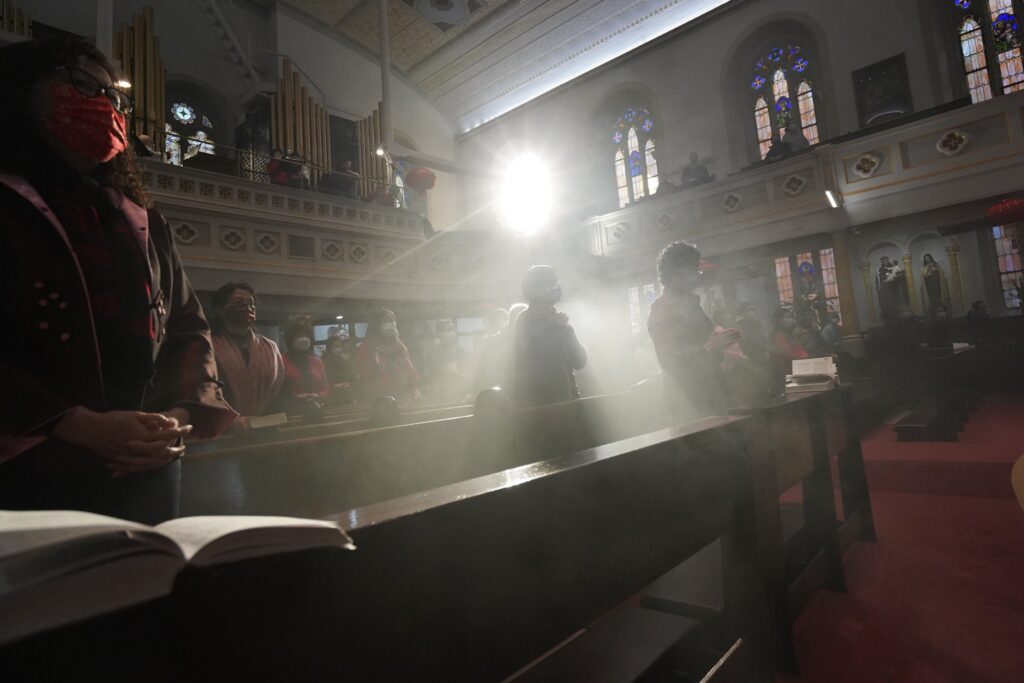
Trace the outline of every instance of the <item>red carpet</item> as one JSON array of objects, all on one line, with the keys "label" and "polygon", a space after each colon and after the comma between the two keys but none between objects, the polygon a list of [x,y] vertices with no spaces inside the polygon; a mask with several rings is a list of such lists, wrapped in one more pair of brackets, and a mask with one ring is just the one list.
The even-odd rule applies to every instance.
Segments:
[{"label": "red carpet", "polygon": [[1024,452],[1024,397],[989,398],[972,416],[958,443],[897,443],[888,424],[866,436],[864,445],[879,543],[855,543],[844,557],[850,593],[840,595],[820,590],[797,621],[795,630],[802,671],[800,679],[782,677],[778,680],[823,683],[954,683],[983,682],[1016,683],[1024,681],[1024,514],[1009,490],[1009,470],[1014,459]]}]

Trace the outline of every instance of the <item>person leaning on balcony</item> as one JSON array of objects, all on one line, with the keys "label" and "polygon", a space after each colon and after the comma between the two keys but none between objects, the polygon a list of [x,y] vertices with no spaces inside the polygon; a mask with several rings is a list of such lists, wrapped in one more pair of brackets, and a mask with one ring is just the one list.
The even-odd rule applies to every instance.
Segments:
[{"label": "person leaning on balcony", "polygon": [[9,333],[0,336],[0,509],[68,508],[97,512],[152,523],[175,516],[183,436],[213,437],[236,417],[221,395],[207,320],[180,262],[167,221],[148,203],[130,147],[127,122],[132,110],[132,99],[119,87],[120,74],[102,53],[83,41],[27,41],[0,48],[0,129],[11,133],[0,150],[0,219],[6,244],[0,256],[0,317]]},{"label": "person leaning on balcony", "polygon": [[284,360],[276,343],[253,330],[256,319],[256,290],[245,282],[228,282],[215,292],[212,300],[213,322],[213,340],[220,377],[224,383],[224,393],[229,403],[240,415],[234,427],[245,431],[249,425],[248,418],[262,416],[283,409],[281,395],[286,379]]}]

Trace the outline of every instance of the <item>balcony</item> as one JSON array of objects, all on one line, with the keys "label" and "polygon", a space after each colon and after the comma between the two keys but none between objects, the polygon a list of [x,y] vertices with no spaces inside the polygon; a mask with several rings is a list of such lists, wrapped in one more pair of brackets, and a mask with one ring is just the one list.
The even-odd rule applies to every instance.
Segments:
[{"label": "balcony", "polygon": [[423,219],[414,212],[276,185],[263,184],[217,173],[145,161],[143,183],[168,220],[190,277],[198,289],[211,290],[230,279],[246,279],[266,293],[301,296],[415,300],[452,299],[452,284],[473,286],[456,288],[458,296],[469,300],[486,292],[487,283],[482,275],[496,254],[494,245],[478,236],[449,233],[425,239]]},{"label": "balcony", "polygon": [[[1024,94],[1016,94],[948,111],[874,133],[868,133],[834,144],[824,143],[801,155],[750,170],[694,189],[652,198],[620,210],[587,219],[579,228],[586,233],[591,254],[648,266],[653,252],[674,238],[697,242],[704,254],[715,255],[946,207],[953,207],[1019,191],[1024,170]],[[840,209],[831,209],[824,190],[831,190],[840,202]]]}]

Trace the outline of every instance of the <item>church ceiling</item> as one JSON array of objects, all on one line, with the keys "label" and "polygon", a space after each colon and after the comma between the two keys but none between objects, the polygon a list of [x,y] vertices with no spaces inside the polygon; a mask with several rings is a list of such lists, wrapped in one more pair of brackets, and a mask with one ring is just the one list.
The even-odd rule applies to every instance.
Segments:
[{"label": "church ceiling", "polygon": [[[729,1],[725,0],[388,0],[391,55],[393,65],[405,72],[450,120],[459,132],[465,132]],[[285,4],[330,27],[376,54],[379,43],[377,0],[282,0]]]}]

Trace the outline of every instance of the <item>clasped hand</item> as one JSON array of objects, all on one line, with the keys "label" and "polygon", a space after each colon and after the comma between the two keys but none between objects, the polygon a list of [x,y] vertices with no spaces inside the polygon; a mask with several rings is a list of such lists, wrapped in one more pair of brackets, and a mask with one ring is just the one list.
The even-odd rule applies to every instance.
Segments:
[{"label": "clasped hand", "polygon": [[167,414],[132,411],[97,412],[78,406],[65,415],[53,428],[53,436],[87,449],[107,462],[107,466],[115,477],[160,468],[181,456],[185,449],[184,445],[175,445],[192,430],[186,413],[171,411]]}]

